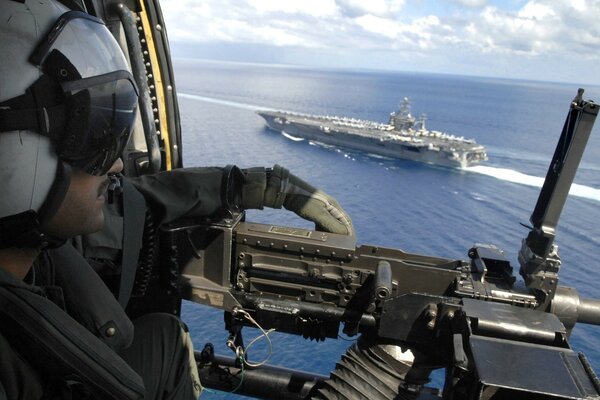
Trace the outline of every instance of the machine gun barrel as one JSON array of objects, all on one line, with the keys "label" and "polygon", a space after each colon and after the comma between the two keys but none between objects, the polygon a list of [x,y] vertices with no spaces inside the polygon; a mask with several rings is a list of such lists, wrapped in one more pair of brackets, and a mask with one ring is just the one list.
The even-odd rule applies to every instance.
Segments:
[{"label": "machine gun barrel", "polygon": [[377,298],[382,300],[390,296],[392,292],[392,272],[390,262],[382,260],[378,262],[375,272],[374,283],[374,292]]},{"label": "machine gun barrel", "polygon": [[596,299],[581,299],[578,308],[578,322],[596,325],[600,325],[600,300]]}]

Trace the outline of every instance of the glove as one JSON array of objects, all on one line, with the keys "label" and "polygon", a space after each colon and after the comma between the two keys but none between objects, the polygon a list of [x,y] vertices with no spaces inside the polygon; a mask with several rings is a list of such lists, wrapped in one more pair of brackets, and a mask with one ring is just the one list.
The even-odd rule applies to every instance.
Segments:
[{"label": "glove", "polygon": [[341,234],[354,235],[351,219],[334,198],[308,184],[279,165],[275,165],[273,169],[257,168],[248,169],[244,171],[245,178],[241,191],[241,205],[243,209],[263,209],[263,207],[278,208],[284,207],[303,218],[314,222],[317,230]]}]

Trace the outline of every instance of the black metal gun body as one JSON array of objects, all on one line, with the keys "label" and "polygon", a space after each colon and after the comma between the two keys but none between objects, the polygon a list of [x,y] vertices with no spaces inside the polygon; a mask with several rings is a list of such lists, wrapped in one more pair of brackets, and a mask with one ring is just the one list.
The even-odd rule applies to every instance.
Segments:
[{"label": "black metal gun body", "polygon": [[[329,337],[337,338],[339,322],[354,322],[359,326],[375,326],[385,300],[414,292],[425,293],[434,296],[451,295],[453,284],[469,266],[461,261],[410,254],[399,250],[368,246],[356,247],[353,237],[300,229],[242,222],[240,215],[226,223],[171,227],[170,232],[179,232],[180,248],[189,255],[182,276],[185,281],[186,298],[231,312],[235,307],[252,308],[260,320],[272,319],[264,326],[320,340]],[[331,326],[321,332],[308,329],[312,322]],[[208,238],[219,245],[205,242]],[[230,243],[227,248],[220,243]]]},{"label": "black metal gun body", "polygon": [[[596,393],[594,376],[586,361],[568,347],[568,325],[577,319],[577,308],[570,307],[571,313],[560,317],[540,309],[538,300],[525,286],[516,284],[510,264],[495,246],[477,245],[469,251],[469,261],[456,260],[412,254],[398,250],[365,245],[356,248],[352,237],[293,228],[242,222],[242,215],[212,223],[184,221],[163,229],[163,235],[171,236],[166,242],[175,243],[178,250],[177,259],[183,298],[225,310],[228,330],[232,331],[248,322],[236,317],[236,310],[246,310],[263,328],[301,335],[311,339],[337,338],[342,323],[346,334],[367,333],[384,342],[409,348],[419,355],[419,363],[432,369],[446,367],[449,374],[463,377],[453,380],[468,386],[497,390],[507,385],[513,390],[536,394],[544,386],[542,393],[554,394],[567,382],[574,382],[565,389],[569,396],[584,397]],[[527,370],[532,367],[522,360],[545,363],[543,380],[533,381]],[[570,305],[582,303],[574,290],[565,289],[556,300]],[[501,359],[488,366],[484,360]],[[474,375],[465,379],[466,370]]]}]

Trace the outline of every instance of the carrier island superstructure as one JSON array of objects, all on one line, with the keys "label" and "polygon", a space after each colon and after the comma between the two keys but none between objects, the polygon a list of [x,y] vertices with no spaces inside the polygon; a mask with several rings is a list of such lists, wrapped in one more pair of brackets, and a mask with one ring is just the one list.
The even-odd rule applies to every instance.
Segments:
[{"label": "carrier island superstructure", "polygon": [[473,139],[467,139],[442,132],[426,129],[424,115],[417,119],[410,114],[410,102],[408,98],[404,98],[397,112],[391,112],[388,124],[377,122],[337,116],[312,115],[278,111],[257,111],[264,118],[269,128],[296,137],[327,144],[395,158],[405,159],[449,167],[462,168],[474,165],[488,159],[484,146],[476,143]]}]

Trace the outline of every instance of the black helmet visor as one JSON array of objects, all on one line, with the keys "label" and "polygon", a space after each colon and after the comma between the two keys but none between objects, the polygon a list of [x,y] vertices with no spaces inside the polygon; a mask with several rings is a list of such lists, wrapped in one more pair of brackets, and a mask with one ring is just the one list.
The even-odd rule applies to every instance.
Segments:
[{"label": "black helmet visor", "polygon": [[56,143],[56,150],[59,157],[76,168],[93,175],[104,175],[122,154],[129,139],[135,119],[138,101],[138,91],[121,49],[102,21],[82,12],[70,11],[61,16],[48,35],[38,46],[29,60],[41,68],[45,75],[49,77],[60,85],[64,102],[64,117],[61,132],[51,135]]}]

